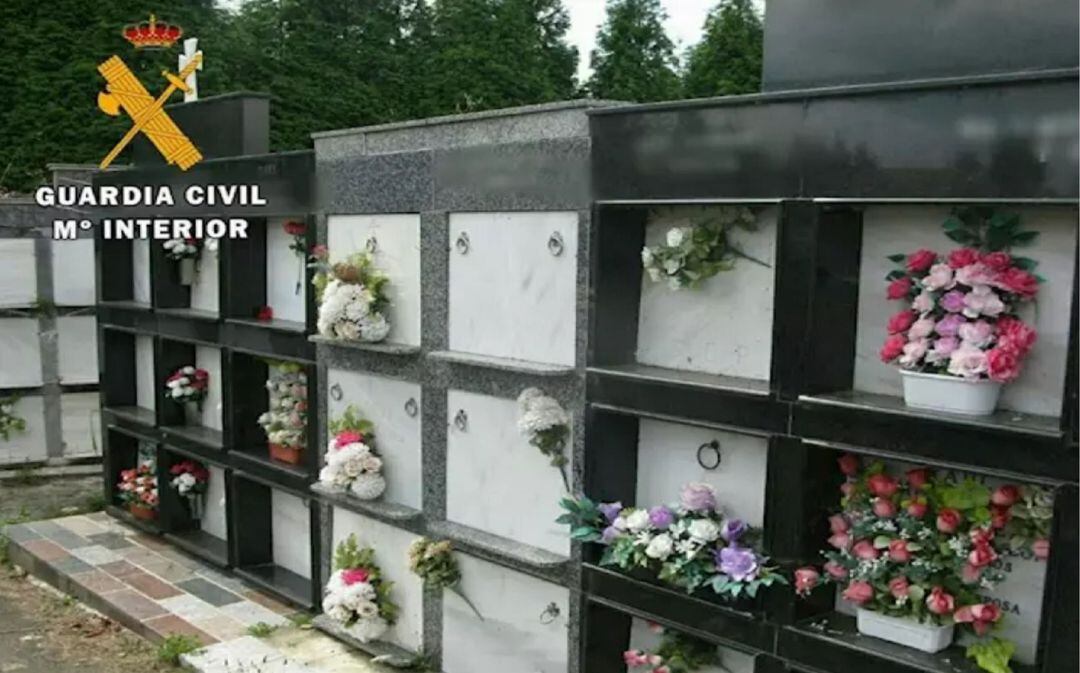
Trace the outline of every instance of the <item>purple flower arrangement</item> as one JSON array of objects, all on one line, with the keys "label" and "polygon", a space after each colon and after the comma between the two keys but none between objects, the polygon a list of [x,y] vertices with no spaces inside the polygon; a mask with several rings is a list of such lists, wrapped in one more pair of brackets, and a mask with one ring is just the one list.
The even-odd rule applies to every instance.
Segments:
[{"label": "purple flower arrangement", "polygon": [[715,491],[708,484],[690,483],[683,488],[678,505],[660,506],[649,508],[624,507],[621,503],[594,503],[583,496],[576,499],[565,498],[560,504],[566,512],[556,521],[570,526],[572,539],[599,543],[607,547],[599,564],[627,570],[643,569],[655,573],[660,580],[684,589],[690,593],[706,586],[725,598],[754,597],[762,586],[787,583],[784,577],[767,564],[768,559],[755,549],[754,541],[759,535],[742,520],[724,516],[717,502]]}]

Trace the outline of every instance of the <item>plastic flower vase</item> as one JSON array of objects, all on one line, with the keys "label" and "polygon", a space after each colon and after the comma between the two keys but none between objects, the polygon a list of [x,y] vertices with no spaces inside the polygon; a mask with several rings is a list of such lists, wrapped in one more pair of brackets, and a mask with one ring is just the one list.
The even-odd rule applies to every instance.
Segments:
[{"label": "plastic flower vase", "polygon": [[905,405],[914,408],[974,416],[988,415],[994,413],[1003,383],[986,379],[967,379],[960,377],[911,371],[901,369]]},{"label": "plastic flower vase", "polygon": [[873,611],[860,608],[857,611],[857,626],[859,633],[930,653],[936,653],[948,647],[952,642],[954,634],[954,627],[952,623],[941,626],[930,623],[920,623],[911,619],[892,617]]},{"label": "plastic flower vase", "polygon": [[129,512],[137,519],[148,521],[156,520],[156,510],[149,507],[144,506],[132,503],[133,504],[129,504]]},{"label": "plastic flower vase", "polygon": [[269,445],[270,455],[272,459],[281,462],[294,465],[300,464],[304,448],[271,443]]}]

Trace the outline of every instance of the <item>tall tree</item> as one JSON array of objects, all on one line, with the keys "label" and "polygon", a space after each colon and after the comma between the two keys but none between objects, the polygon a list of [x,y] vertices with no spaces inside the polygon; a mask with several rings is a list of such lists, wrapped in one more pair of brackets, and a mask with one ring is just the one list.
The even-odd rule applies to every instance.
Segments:
[{"label": "tall tree", "polygon": [[689,50],[684,81],[684,94],[689,98],[755,93],[760,90],[763,46],[763,32],[762,21],[751,0],[721,0],[705,20],[703,40]]},{"label": "tall tree", "polygon": [[667,17],[658,0],[608,0],[606,19],[597,36],[597,47],[591,54],[592,76],[586,86],[593,97],[640,102],[675,99],[679,97],[680,84],[677,72],[678,62],[672,42],[664,30],[663,23]]}]

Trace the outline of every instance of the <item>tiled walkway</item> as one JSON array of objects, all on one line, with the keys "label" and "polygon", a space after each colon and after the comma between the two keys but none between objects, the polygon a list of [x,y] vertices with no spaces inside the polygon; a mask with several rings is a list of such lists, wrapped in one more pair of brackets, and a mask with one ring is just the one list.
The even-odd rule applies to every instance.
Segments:
[{"label": "tiled walkway", "polygon": [[186,662],[192,667],[208,673],[254,671],[265,673],[372,671],[378,669],[336,641],[314,631],[288,628],[264,640],[247,635],[249,627],[261,623],[278,627],[289,626],[290,607],[220,571],[179,552],[160,539],[132,529],[101,513],[9,526],[3,532],[11,540],[9,550],[12,561],[38,577],[143,636],[155,641],[177,634],[191,635],[208,648]]}]

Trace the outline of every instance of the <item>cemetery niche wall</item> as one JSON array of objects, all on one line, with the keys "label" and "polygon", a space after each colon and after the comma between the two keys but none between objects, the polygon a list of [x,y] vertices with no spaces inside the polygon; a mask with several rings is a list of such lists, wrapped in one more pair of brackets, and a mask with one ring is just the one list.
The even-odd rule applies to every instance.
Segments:
[{"label": "cemetery niche wall", "polygon": [[[673,671],[975,673],[966,634],[929,653],[862,632],[847,586],[810,587],[803,569],[864,541],[836,537],[854,524],[843,494],[874,481],[873,517],[905,522],[931,506],[927,482],[995,532],[994,556],[977,555],[1004,580],[976,597],[1001,611],[1016,673],[1056,673],[1076,669],[1077,581],[1077,68],[1065,68],[633,106],[594,101],[562,103],[315,134],[313,152],[268,154],[255,139],[250,153],[218,155],[181,176],[149,162],[96,177],[110,182],[198,181],[210,174],[263,184],[269,209],[220,213],[251,217],[253,235],[199,259],[216,270],[216,289],[187,284],[164,250],[99,241],[103,426],[110,511],[315,613],[317,628],[401,667],[426,662],[443,671],[624,673],[668,665]],[[966,415],[906,405],[899,368],[922,363],[947,333],[918,334],[916,319],[965,323],[969,373],[988,379],[993,358],[1009,379],[992,414]],[[898,334],[902,349],[883,361],[882,342]],[[679,553],[695,558],[690,571],[663,563]],[[1014,338],[1013,362],[989,350]],[[1034,343],[1009,317],[1038,331]],[[984,243],[998,250],[952,254]],[[262,114],[258,97],[239,107]]]}]

